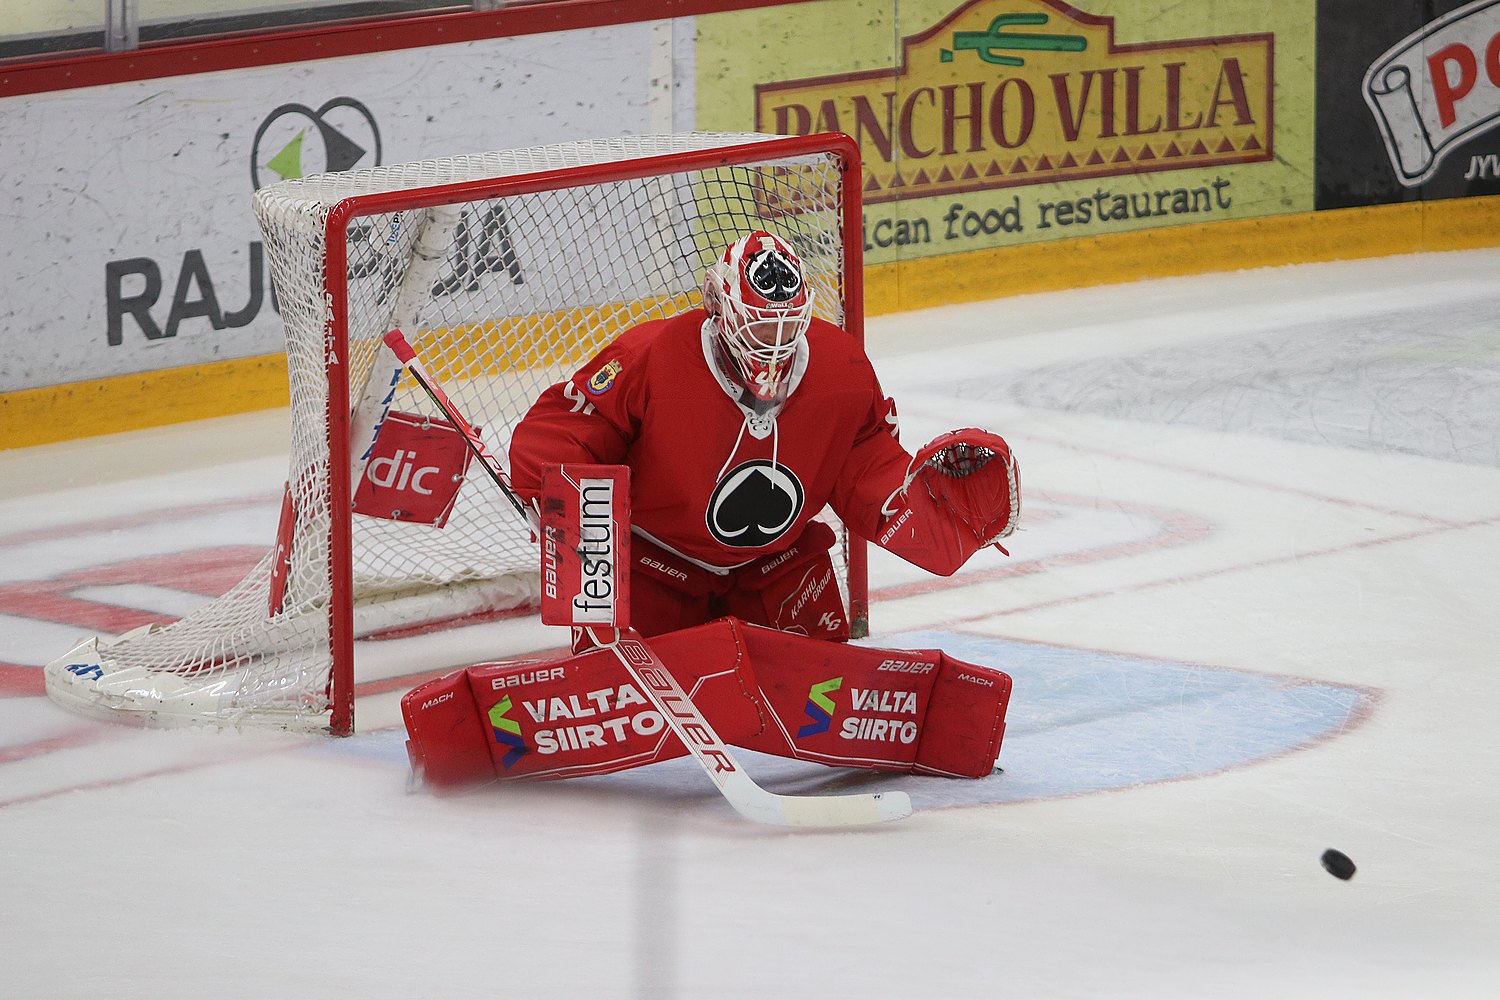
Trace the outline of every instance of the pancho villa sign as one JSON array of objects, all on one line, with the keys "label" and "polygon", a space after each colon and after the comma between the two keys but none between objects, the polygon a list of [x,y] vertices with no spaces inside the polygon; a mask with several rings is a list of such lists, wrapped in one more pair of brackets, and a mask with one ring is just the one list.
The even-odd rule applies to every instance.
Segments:
[{"label": "pancho villa sign", "polygon": [[1259,34],[1117,45],[1112,18],[1089,15],[1056,0],[970,0],[927,30],[903,40],[898,64],[890,69],[760,84],[755,89],[757,129],[786,135],[838,130],[856,137],[864,159],[866,203],[1071,180],[1271,160],[1273,141],[1273,35]]}]

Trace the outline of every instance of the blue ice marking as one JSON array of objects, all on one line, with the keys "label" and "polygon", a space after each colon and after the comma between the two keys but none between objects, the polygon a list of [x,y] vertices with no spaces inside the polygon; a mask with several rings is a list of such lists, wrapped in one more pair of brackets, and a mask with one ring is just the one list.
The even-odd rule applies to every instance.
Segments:
[{"label": "blue ice marking", "polygon": [[1012,676],[1013,688],[999,763],[1004,773],[974,782],[906,783],[916,806],[953,805],[1065,796],[1198,776],[1254,762],[1318,742],[1351,725],[1368,709],[1373,694],[1359,688],[1286,676],[1207,667],[1155,659],[937,631],[881,636],[881,645],[908,648],[940,648],[955,658],[1003,670]]}]

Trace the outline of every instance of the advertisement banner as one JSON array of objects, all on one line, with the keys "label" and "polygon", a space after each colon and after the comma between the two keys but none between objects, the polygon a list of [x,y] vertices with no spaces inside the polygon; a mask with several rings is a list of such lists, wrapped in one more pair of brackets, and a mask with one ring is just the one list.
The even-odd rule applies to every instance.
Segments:
[{"label": "advertisement banner", "polygon": [[[0,172],[0,195],[10,219],[0,252],[0,329],[9,349],[0,373],[0,392],[283,352],[284,340],[264,247],[250,208],[253,191],[283,178],[527,145],[670,129],[672,88],[652,83],[661,70],[662,25],[623,24],[281,65],[262,66],[0,99],[0,126],[7,169]],[[469,273],[486,261],[454,260],[448,273]],[[524,281],[526,261],[506,261],[510,280]],[[454,251],[481,254],[481,240]],[[670,82],[670,23],[667,27],[667,78]]]},{"label": "advertisement banner", "polygon": [[1319,0],[1318,208],[1337,208],[1428,199],[1443,199],[1500,193],[1500,0],[1405,0],[1375,5],[1353,0]]},{"label": "advertisement banner", "polygon": [[[832,0],[816,7],[735,12],[699,17],[697,107],[700,128],[747,127],[790,135],[837,129],[857,138],[864,158],[865,250],[870,263],[1067,238],[1310,210],[1312,206],[1313,10],[1311,0],[1280,0],[1242,11],[1211,2],[1012,0]],[[754,60],[734,61],[728,53],[755,37],[778,39]]]}]

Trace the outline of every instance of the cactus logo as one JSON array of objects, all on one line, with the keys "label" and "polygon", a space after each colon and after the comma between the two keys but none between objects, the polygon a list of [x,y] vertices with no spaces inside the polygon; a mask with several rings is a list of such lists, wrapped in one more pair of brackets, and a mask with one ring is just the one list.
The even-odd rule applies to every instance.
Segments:
[{"label": "cactus logo", "polygon": [[[862,202],[866,205],[1088,179],[1263,162],[1274,159],[1275,36],[1268,32],[1119,43],[1114,18],[1080,11],[1062,0],[967,0],[924,26],[919,16],[901,21],[916,31],[899,39],[899,50],[871,56],[868,68],[833,75],[769,80],[755,84],[755,130],[792,135],[841,130],[861,147],[864,175]],[[1085,5],[1119,7],[1126,34],[1152,33],[1127,4]],[[992,221],[972,235],[1016,231],[1004,218],[1000,201]],[[937,12],[948,5],[937,3],[917,6]]]},{"label": "cactus logo", "polygon": [[252,183],[256,190],[281,180],[304,177],[310,174],[379,165],[382,161],[381,137],[373,115],[364,104],[350,97],[335,97],[315,110],[299,103],[283,104],[271,112],[260,125],[254,137],[251,154]]},{"label": "cactus logo", "polygon": [[823,733],[829,730],[836,706],[829,694],[842,686],[842,676],[812,684],[804,711],[812,721],[798,729],[798,739]]},{"label": "cactus logo", "polygon": [[488,711],[488,716],[496,742],[511,748],[501,759],[502,768],[509,770],[527,751],[519,723],[506,717],[513,706],[510,696],[506,695]]}]

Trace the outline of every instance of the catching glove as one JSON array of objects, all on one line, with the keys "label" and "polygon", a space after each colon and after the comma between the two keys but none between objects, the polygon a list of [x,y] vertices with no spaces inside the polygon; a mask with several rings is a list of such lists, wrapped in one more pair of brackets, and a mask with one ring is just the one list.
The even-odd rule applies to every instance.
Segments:
[{"label": "catching glove", "polygon": [[998,435],[978,428],[964,428],[941,435],[920,449],[909,465],[902,492],[918,487],[925,489],[935,504],[972,532],[981,546],[993,545],[1006,555],[1010,553],[997,542],[1014,531],[1020,512],[1020,495],[1018,466],[1005,440]]}]

